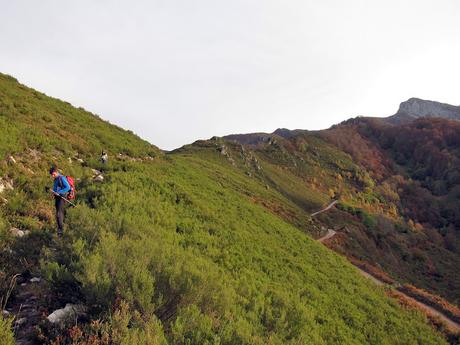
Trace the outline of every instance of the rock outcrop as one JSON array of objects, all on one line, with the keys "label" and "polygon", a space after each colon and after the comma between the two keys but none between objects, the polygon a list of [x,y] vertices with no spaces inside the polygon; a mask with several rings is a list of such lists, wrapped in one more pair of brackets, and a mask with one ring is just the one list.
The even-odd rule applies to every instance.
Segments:
[{"label": "rock outcrop", "polygon": [[13,227],[10,230],[11,235],[15,237],[23,237],[29,234],[31,232],[28,230],[23,230]]},{"label": "rock outcrop", "polygon": [[0,193],[1,193],[7,190],[11,190],[15,189],[13,187],[12,181],[9,181],[4,179],[0,179]]},{"label": "rock outcrop", "polygon": [[74,321],[80,316],[84,315],[86,311],[86,307],[82,305],[66,304],[65,308],[58,309],[53,312],[47,317],[48,321],[54,324],[62,325],[69,321]]},{"label": "rock outcrop", "polygon": [[399,124],[409,122],[418,118],[425,117],[437,117],[456,120],[460,120],[460,106],[455,106],[443,103],[415,98],[411,98],[408,100],[401,103],[398,111],[396,114],[385,119],[388,122],[394,124]]}]

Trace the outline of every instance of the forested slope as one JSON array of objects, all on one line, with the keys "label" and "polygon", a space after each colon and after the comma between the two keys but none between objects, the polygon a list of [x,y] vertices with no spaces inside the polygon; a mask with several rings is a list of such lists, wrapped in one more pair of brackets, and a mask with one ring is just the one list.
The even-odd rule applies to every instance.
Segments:
[{"label": "forested slope", "polygon": [[[358,164],[366,168],[378,188],[378,198],[386,205],[391,207],[394,211],[390,218],[403,220],[410,227],[402,228],[380,220],[382,215],[377,212],[367,228],[367,236],[371,241],[361,242],[363,256],[382,265],[384,269],[407,281],[448,298],[452,302],[459,305],[460,297],[460,276],[457,268],[460,264],[460,182],[460,122],[438,118],[423,118],[401,125],[388,125],[379,120],[373,119],[361,118],[348,121],[321,133],[323,137],[351,155]],[[349,243],[342,247],[345,251],[353,250]],[[355,212],[352,208],[348,207],[349,214]]]}]

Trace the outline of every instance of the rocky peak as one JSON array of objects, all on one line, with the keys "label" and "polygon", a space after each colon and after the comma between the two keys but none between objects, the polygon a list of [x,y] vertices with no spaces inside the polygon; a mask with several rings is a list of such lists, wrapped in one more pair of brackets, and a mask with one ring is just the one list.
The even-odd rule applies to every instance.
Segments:
[{"label": "rocky peak", "polygon": [[398,112],[390,118],[391,122],[401,122],[413,120],[422,117],[438,117],[450,119],[460,120],[460,106],[455,106],[443,103],[415,98],[411,98],[406,101],[401,103]]}]

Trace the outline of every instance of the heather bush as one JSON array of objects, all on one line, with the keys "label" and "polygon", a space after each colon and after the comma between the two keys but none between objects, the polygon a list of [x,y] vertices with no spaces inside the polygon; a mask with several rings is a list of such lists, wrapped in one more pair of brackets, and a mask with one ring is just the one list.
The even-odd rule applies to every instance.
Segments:
[{"label": "heather bush", "polygon": [[4,318],[1,314],[0,317],[0,343],[3,345],[13,345],[15,344],[13,331],[12,330],[12,319],[6,318]]}]

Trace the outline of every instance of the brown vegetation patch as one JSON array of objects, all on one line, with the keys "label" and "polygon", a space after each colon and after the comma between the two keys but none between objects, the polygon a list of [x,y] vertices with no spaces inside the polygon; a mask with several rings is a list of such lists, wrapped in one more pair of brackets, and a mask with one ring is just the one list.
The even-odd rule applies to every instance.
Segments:
[{"label": "brown vegetation patch", "polygon": [[381,281],[387,284],[394,284],[396,281],[393,279],[387,274],[380,269],[372,265],[365,261],[361,260],[355,258],[350,256],[348,259],[352,264],[360,268],[366,272],[370,274]]},{"label": "brown vegetation patch", "polygon": [[328,239],[327,239],[322,243],[325,245],[330,249],[334,250],[335,249],[343,248],[347,240],[347,236],[345,233],[341,232],[336,232],[336,234],[332,237]]},{"label": "brown vegetation patch", "polygon": [[296,217],[295,213],[290,210],[289,210],[284,207],[280,203],[274,202],[276,201],[262,199],[256,196],[255,196],[251,198],[251,201],[256,204],[261,205],[264,207],[272,213],[286,220],[293,221],[291,220],[296,219]]},{"label": "brown vegetation patch", "polygon": [[448,339],[450,344],[458,344],[457,341],[459,338],[459,333],[448,327],[444,321],[438,316],[434,315],[430,313],[425,309],[420,307],[416,302],[409,297],[398,291],[393,289],[386,289],[386,295],[396,300],[399,304],[405,308],[417,310],[423,313],[431,325],[440,332],[444,334]]},{"label": "brown vegetation patch", "polygon": [[460,323],[460,310],[457,306],[453,305],[441,297],[430,293],[422,289],[416,287],[410,284],[406,284],[398,288],[398,290],[426,304],[431,306],[436,309],[443,312],[455,321]]},{"label": "brown vegetation patch", "polygon": [[351,126],[344,125],[335,127],[320,133],[322,137],[329,142],[348,153],[358,162],[368,168],[375,173],[377,178],[379,179],[389,174],[387,167],[389,166],[388,162],[388,158],[384,156],[383,152],[373,143],[364,137],[356,130],[356,126],[352,124]]}]

